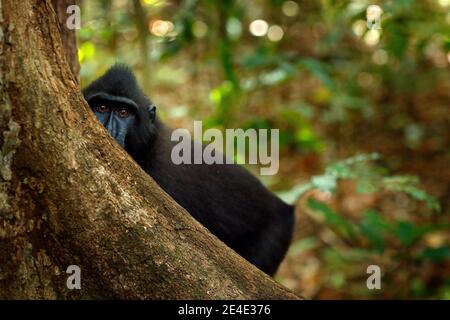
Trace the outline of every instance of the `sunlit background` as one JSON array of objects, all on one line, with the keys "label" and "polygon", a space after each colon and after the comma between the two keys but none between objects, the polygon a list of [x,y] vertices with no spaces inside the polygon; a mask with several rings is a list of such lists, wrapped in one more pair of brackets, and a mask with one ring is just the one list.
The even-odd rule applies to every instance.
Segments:
[{"label": "sunlit background", "polygon": [[[280,173],[271,177],[261,177],[264,184],[291,203],[304,190],[298,214],[298,225],[290,251],[275,279],[306,298],[429,298],[450,299],[450,130],[450,0],[348,1],[214,0],[82,0],[82,28],[78,33],[82,85],[89,83],[117,61],[129,64],[136,73],[144,90],[158,107],[159,116],[172,126],[192,129],[193,120],[203,120],[204,128],[280,128]],[[381,290],[368,290],[366,286],[366,267],[372,264],[380,265],[383,273]],[[370,27],[371,12],[366,11],[369,5],[375,5],[375,12],[381,13],[380,28]],[[258,168],[248,167],[256,175]]]}]

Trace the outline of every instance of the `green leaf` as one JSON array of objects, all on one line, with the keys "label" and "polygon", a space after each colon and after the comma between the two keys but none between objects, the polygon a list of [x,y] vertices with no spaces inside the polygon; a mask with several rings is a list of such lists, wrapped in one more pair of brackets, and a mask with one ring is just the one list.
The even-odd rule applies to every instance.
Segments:
[{"label": "green leaf", "polygon": [[407,194],[412,198],[418,201],[425,202],[428,208],[436,212],[440,212],[440,206],[439,202],[435,198],[428,194],[417,186],[419,182],[418,178],[414,176],[395,176],[383,178],[382,185],[388,190],[394,191],[403,192]]},{"label": "green leaf", "polygon": [[431,260],[435,262],[440,262],[448,260],[450,260],[450,246],[447,245],[436,248],[427,248],[422,252],[421,256],[424,258]]},{"label": "green leaf", "polygon": [[323,175],[321,176],[313,176],[311,180],[312,185],[322,191],[327,192],[335,192],[335,191],[337,187],[337,178],[331,175]]},{"label": "green leaf", "polygon": [[386,245],[384,237],[390,226],[383,220],[378,212],[374,210],[368,210],[363,213],[363,218],[360,223],[359,226],[362,235],[374,246],[377,251],[382,252],[385,250]]},{"label": "green leaf", "polygon": [[275,70],[265,73],[262,74],[259,78],[261,84],[269,86],[279,84],[288,79],[289,75],[285,70],[281,69],[275,69]]},{"label": "green leaf", "polygon": [[422,238],[425,234],[439,230],[443,228],[448,228],[448,226],[440,224],[415,226],[414,224],[405,221],[401,221],[396,224],[393,228],[392,232],[403,244],[407,246],[411,246]]},{"label": "green leaf", "polygon": [[356,189],[358,193],[363,194],[367,194],[376,192],[379,188],[378,184],[373,180],[369,179],[362,179],[362,180],[357,182],[357,187]]},{"label": "green leaf", "polygon": [[324,85],[330,89],[333,89],[335,85],[327,69],[327,65],[315,59],[305,58],[307,59],[301,59],[299,63],[300,66],[304,68],[310,72],[315,76],[321,80]]},{"label": "green leaf", "polygon": [[316,247],[318,244],[317,238],[313,237],[309,237],[295,242],[290,246],[288,255],[291,256],[297,256],[303,252],[304,252]]},{"label": "green leaf", "polygon": [[313,199],[308,199],[307,204],[310,208],[323,214],[325,218],[326,223],[333,227],[338,233],[344,237],[349,238],[355,238],[355,231],[353,225],[345,220],[342,216],[335,212],[325,204],[322,202],[317,201]]},{"label": "green leaf", "polygon": [[313,188],[313,186],[309,183],[304,184],[298,185],[291,189],[292,190],[286,191],[276,192],[277,195],[284,201],[288,203],[293,203],[302,195]]}]

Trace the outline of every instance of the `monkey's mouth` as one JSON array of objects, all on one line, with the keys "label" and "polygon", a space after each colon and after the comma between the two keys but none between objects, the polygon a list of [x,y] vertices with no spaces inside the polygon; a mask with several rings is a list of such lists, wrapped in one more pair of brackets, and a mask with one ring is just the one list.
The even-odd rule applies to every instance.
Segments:
[{"label": "monkey's mouth", "polygon": [[113,136],[117,143],[123,147],[123,148],[125,147],[125,143],[126,131],[121,131],[118,133],[114,136]]}]

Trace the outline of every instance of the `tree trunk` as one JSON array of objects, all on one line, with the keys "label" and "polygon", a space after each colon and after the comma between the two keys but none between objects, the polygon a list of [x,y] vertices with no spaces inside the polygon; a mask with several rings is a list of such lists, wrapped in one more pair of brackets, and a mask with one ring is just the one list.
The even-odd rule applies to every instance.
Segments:
[{"label": "tree trunk", "polygon": [[52,4],[57,16],[59,29],[60,29],[60,35],[66,60],[75,78],[79,81],[79,75],[80,67],[78,59],[78,50],[76,40],[75,29],[69,30],[66,26],[66,22],[68,17],[67,8],[72,5],[76,5],[78,1],[74,0],[51,0]]},{"label": "tree trunk", "polygon": [[[0,298],[18,298],[71,299],[77,298],[174,299],[287,299],[296,297],[236,254],[213,236],[167,195],[113,140],[96,120],[82,97],[76,78],[66,62],[62,39],[66,42],[68,38],[59,34],[69,32],[59,21],[49,1],[27,0],[1,0],[0,8],[0,153]],[[71,290],[66,287],[68,265],[78,265],[81,269],[81,290]],[[75,45],[64,43],[68,47]]]}]

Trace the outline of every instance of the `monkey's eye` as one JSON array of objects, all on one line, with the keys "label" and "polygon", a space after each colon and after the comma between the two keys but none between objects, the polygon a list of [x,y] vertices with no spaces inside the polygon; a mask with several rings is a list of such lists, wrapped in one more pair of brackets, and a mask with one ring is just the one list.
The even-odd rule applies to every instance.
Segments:
[{"label": "monkey's eye", "polygon": [[109,111],[109,107],[108,107],[104,105],[100,105],[95,107],[95,111],[99,112],[100,113],[105,113]]},{"label": "monkey's eye", "polygon": [[118,111],[118,115],[123,118],[124,118],[128,117],[129,113],[129,110],[125,108],[123,108]]}]

